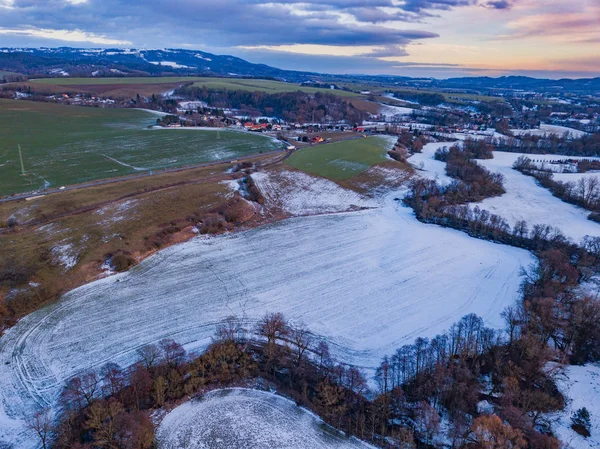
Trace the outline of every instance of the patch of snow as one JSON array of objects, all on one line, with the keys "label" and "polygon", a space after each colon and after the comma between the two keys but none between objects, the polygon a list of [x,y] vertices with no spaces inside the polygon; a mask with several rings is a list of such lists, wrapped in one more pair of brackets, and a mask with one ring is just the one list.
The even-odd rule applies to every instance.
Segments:
[{"label": "patch of snow", "polygon": [[404,107],[388,105],[384,104],[379,104],[379,110],[380,114],[387,116],[389,118],[396,116],[404,116],[412,114],[414,109]]},{"label": "patch of snow", "polygon": [[228,448],[251,449],[255,448],[268,449],[332,449],[375,448],[355,438],[350,438],[328,426],[318,417],[306,409],[299,407],[292,401],[270,392],[245,389],[225,389],[210,392],[199,399],[184,403],[166,414],[158,428],[156,436],[159,449],[221,449]]},{"label": "patch of snow", "polygon": [[60,244],[54,245],[51,250],[55,262],[61,265],[65,268],[65,272],[71,269],[77,264],[78,260],[78,255],[76,250],[72,243],[65,243],[64,241]]},{"label": "patch of snow", "polygon": [[70,76],[70,74],[66,71],[63,69],[58,68],[56,69],[52,69],[48,72],[51,74],[57,74],[63,76]]},{"label": "patch of snow", "polygon": [[193,67],[185,65],[179,64],[177,62],[169,61],[148,61],[150,64],[157,65],[165,66],[175,68],[193,68]]}]

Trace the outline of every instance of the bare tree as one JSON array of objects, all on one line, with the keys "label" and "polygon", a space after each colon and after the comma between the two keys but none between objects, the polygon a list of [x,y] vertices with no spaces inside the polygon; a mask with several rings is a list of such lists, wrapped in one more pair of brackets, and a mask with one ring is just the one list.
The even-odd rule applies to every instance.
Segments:
[{"label": "bare tree", "polygon": [[159,359],[161,354],[159,353],[161,352],[157,345],[151,344],[152,345],[147,345],[139,349],[138,353],[143,363],[147,369],[151,369],[155,365]]},{"label": "bare tree", "polygon": [[289,327],[282,313],[267,313],[257,324],[256,330],[259,335],[267,339],[267,354],[270,358],[274,355],[277,340],[289,335]]},{"label": "bare tree", "polygon": [[296,363],[300,364],[303,358],[305,353],[312,344],[313,338],[309,331],[303,324],[297,326],[290,329],[289,333],[289,337],[295,349]]},{"label": "bare tree", "polygon": [[240,321],[237,317],[233,316],[229,316],[218,325],[216,330],[215,337],[216,340],[222,342],[234,342],[236,343],[244,339],[244,330],[242,325]]},{"label": "bare tree", "polygon": [[125,386],[125,377],[119,365],[115,363],[109,362],[103,366],[100,373],[103,381],[103,394],[106,396],[114,395]]},{"label": "bare tree", "polygon": [[171,339],[164,339],[159,342],[161,350],[162,348],[164,362],[171,366],[176,366],[180,364],[185,358],[185,349],[178,343]]},{"label": "bare tree", "polygon": [[40,409],[26,423],[27,428],[35,432],[39,439],[43,449],[47,449],[51,441],[54,434],[54,426],[52,420],[50,409]]}]

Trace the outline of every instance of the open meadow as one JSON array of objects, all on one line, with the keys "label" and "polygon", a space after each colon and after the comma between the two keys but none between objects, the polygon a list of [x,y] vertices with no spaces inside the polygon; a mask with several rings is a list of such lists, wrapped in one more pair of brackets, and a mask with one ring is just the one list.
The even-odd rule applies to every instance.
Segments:
[{"label": "open meadow", "polygon": [[318,92],[332,94],[344,97],[360,97],[360,95],[353,92],[311,87],[293,83],[289,83],[271,80],[243,78],[191,77],[116,77],[80,78],[63,77],[59,78],[47,78],[30,80],[30,84],[37,90],[41,89],[49,93],[53,91],[59,92],[70,91],[104,94],[106,96],[135,96],[136,91],[141,94],[151,92],[162,93],[191,82],[196,86],[205,86],[209,89],[226,90],[260,91],[266,93],[301,92],[314,93]]},{"label": "open meadow", "polygon": [[287,165],[312,174],[339,181],[351,178],[367,170],[372,166],[388,159],[387,153],[393,145],[394,140],[384,136],[374,136],[370,137],[312,146],[304,148],[294,153],[287,161]]},{"label": "open meadow", "polygon": [[[261,135],[239,132],[196,129],[147,129],[155,123],[158,115],[143,110],[81,107],[11,100],[0,100],[0,122],[10,124],[0,128],[0,195],[5,195],[137,173],[201,163],[235,159],[236,157],[281,149],[283,145],[272,139]],[[19,144],[22,151],[24,174],[23,176],[18,149]]]}]

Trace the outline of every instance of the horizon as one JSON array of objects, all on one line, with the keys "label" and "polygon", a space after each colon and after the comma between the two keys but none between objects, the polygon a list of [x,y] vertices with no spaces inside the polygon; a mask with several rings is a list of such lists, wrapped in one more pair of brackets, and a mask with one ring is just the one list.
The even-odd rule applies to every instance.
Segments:
[{"label": "horizon", "polygon": [[[537,76],[511,72],[494,76],[488,74],[480,75],[476,74],[470,75],[459,75],[442,77],[430,76],[413,76],[405,74],[348,72],[344,73],[324,72],[304,70],[289,69],[274,65],[267,64],[274,68],[284,70],[311,73],[318,75],[343,76],[397,77],[401,77],[410,78],[414,80],[433,80],[442,81],[457,78],[481,78],[498,79],[514,77],[528,78],[539,80],[550,80],[548,81],[595,79],[600,78],[600,74],[589,73],[581,76],[559,76],[557,72],[543,73],[546,76]],[[254,64],[264,64],[231,54],[214,53],[204,49],[198,49],[167,47],[144,47],[122,46],[102,46],[89,47],[65,45],[59,45],[55,46],[40,46],[34,47],[24,46],[0,47],[0,50],[6,49],[14,51],[21,50],[53,50],[61,48],[83,50],[126,50],[149,51],[178,51],[201,52],[218,56],[225,57],[230,56],[239,58]],[[550,73],[554,73],[556,76],[552,77]]]},{"label": "horizon", "polygon": [[594,78],[600,76],[600,27],[600,6],[591,0],[555,0],[549,4],[541,0],[319,0],[262,3],[257,0],[243,2],[239,0],[205,1],[177,0],[166,6],[157,0],[144,2],[116,0],[56,0],[51,3],[20,0],[0,0],[0,33],[5,47],[152,48],[181,48],[239,57],[248,61],[288,70],[340,74],[354,74],[420,77],[440,79],[468,76],[525,76],[550,79],[573,78]]}]

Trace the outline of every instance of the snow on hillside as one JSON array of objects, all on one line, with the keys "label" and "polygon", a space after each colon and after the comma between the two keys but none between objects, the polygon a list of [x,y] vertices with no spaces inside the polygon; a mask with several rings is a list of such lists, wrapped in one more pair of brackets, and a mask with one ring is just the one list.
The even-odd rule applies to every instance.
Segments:
[{"label": "snow on hillside", "polygon": [[174,68],[194,68],[189,66],[180,64],[176,62],[170,61],[147,61],[151,64],[156,65],[166,66]]},{"label": "snow on hillside", "polygon": [[193,351],[202,350],[210,342],[217,323],[231,314],[243,317],[250,326],[266,312],[281,312],[294,322],[302,321],[320,338],[327,340],[336,359],[369,369],[378,365],[382,357],[418,337],[431,337],[443,331],[465,314],[475,313],[483,317],[488,325],[502,327],[500,312],[519,297],[520,267],[529,265],[534,259],[527,251],[471,238],[460,232],[418,222],[410,209],[400,206],[391,195],[383,207],[355,212],[295,218],[244,232],[209,238],[198,238],[159,252],[128,272],[92,282],[66,294],[60,302],[26,316],[0,338],[0,415],[12,418],[0,427],[0,441],[14,442],[14,448],[30,448],[32,440],[20,420],[32,414],[37,406],[55,406],[61,388],[70,377],[113,361],[125,367],[137,360],[138,347],[171,337]]},{"label": "snow on hillside", "polygon": [[[591,365],[583,366],[566,366],[558,377],[558,387],[567,399],[567,407],[557,416],[557,420],[553,427],[554,431],[559,439],[565,444],[565,449],[595,449],[600,448],[600,366]],[[571,415],[583,406],[589,411],[592,425],[590,437],[584,438],[571,429]]]},{"label": "snow on hillside", "polygon": [[400,115],[404,116],[412,114],[412,112],[415,110],[411,108],[389,105],[385,104],[379,104],[379,113],[388,117],[389,118]]},{"label": "snow on hillside", "polygon": [[282,171],[260,172],[254,173],[252,177],[265,197],[267,202],[271,206],[277,207],[294,216],[312,215],[333,212],[339,212],[364,208],[373,207],[378,204],[374,201],[366,198],[354,191],[343,188],[334,182],[323,178],[312,176],[298,171],[280,170]]},{"label": "snow on hillside", "polygon": [[[481,160],[477,162],[494,172],[498,172],[503,174],[505,178],[504,186],[506,191],[505,195],[486,199],[478,204],[481,208],[504,217],[512,227],[519,220],[526,220],[530,226],[537,224],[547,224],[559,229],[567,236],[576,242],[580,242],[585,235],[600,235],[600,225],[587,219],[589,212],[581,208],[564,202],[536,183],[535,179],[512,169],[513,162],[522,154],[514,153],[494,152],[494,158],[489,160]],[[545,158],[552,160],[569,157],[552,155],[545,156],[537,155],[524,155],[539,160]]]},{"label": "snow on hillside", "polygon": [[327,425],[319,418],[305,409],[299,407],[292,401],[270,392],[245,389],[227,389],[210,392],[200,399],[185,403],[173,410],[165,416],[157,430],[158,449],[224,449],[228,448],[247,449],[259,448],[264,449],[345,449],[372,448],[374,447],[355,438],[349,438]]}]

